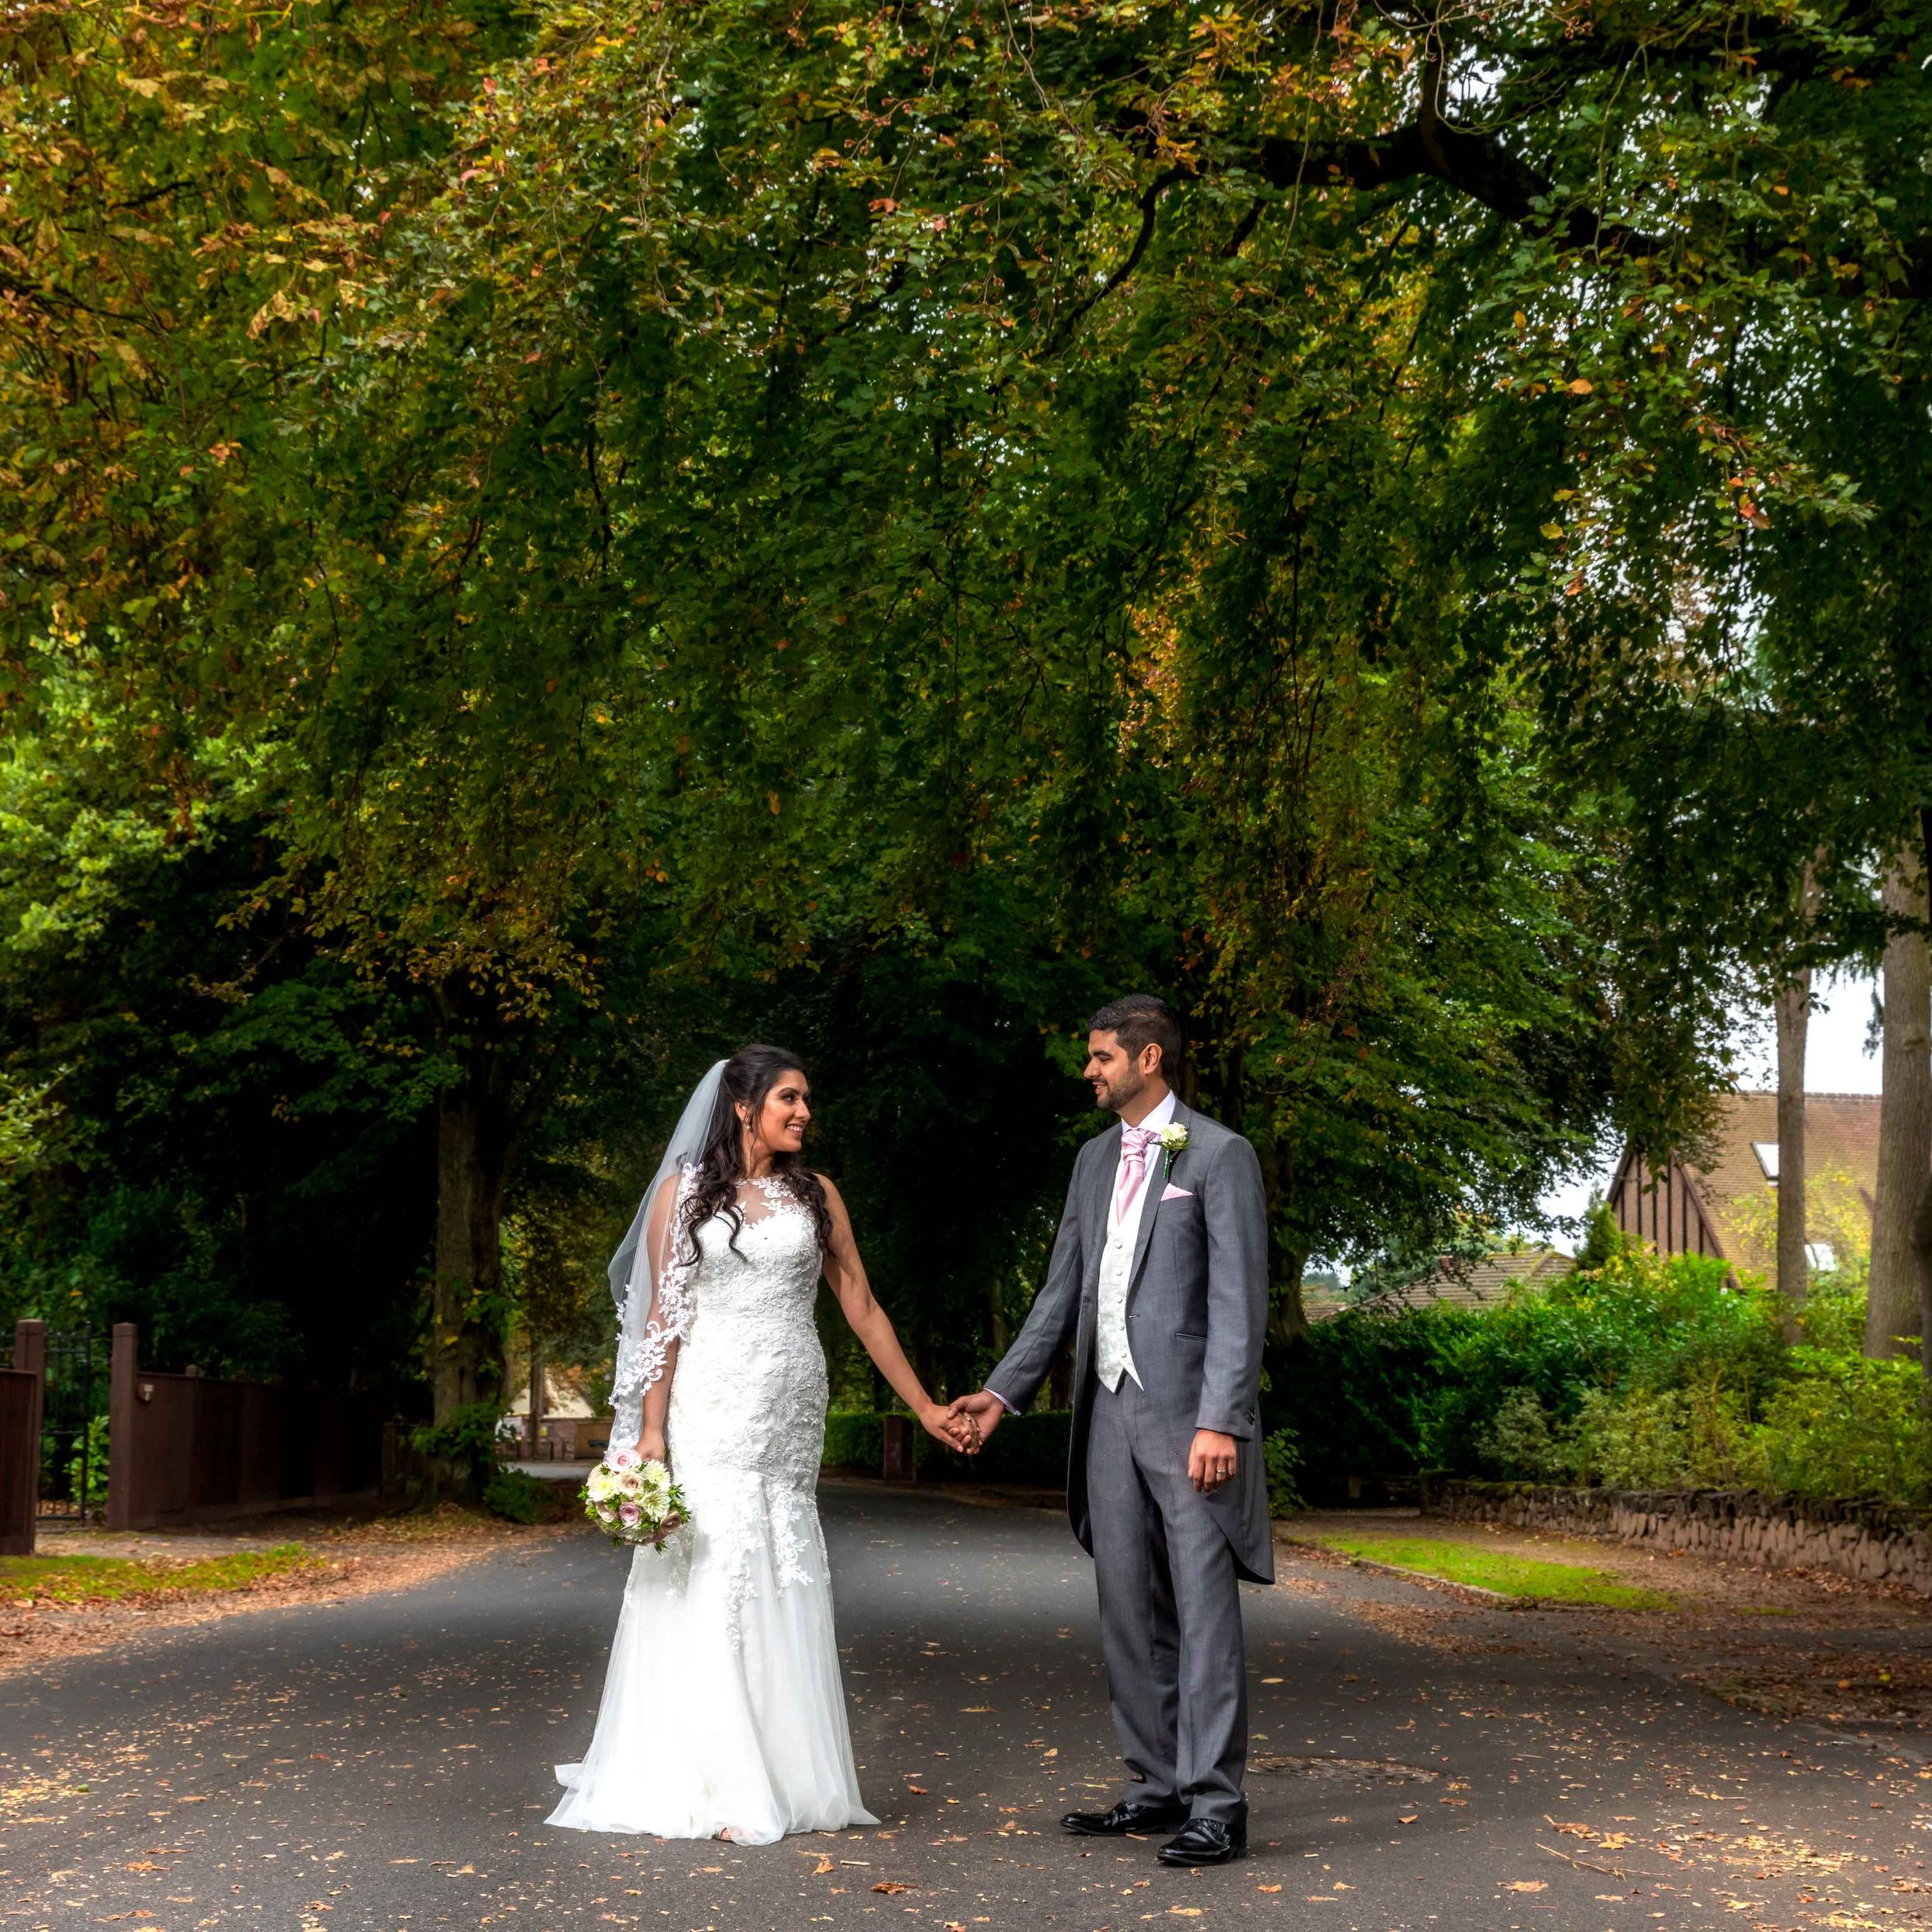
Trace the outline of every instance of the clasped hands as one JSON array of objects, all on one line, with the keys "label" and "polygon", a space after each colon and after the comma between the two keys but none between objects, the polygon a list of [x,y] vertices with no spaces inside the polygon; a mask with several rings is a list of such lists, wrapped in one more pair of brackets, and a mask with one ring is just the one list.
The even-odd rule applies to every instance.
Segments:
[{"label": "clasped hands", "polygon": [[[1191,1446],[1187,1474],[1190,1482],[1201,1493],[1210,1493],[1233,1478],[1239,1460],[1236,1438],[1222,1433],[1204,1429],[1196,1430]],[[970,1425],[970,1441],[953,1436],[955,1446],[967,1454],[976,1454],[1007,1412],[1004,1402],[990,1390],[983,1389],[956,1398],[941,1413],[947,1423],[958,1420]]]},{"label": "clasped hands", "polygon": [[948,1448],[966,1455],[976,1453],[982,1439],[978,1425],[972,1416],[956,1413],[958,1405],[931,1402],[920,1412],[918,1419],[926,1431]]}]

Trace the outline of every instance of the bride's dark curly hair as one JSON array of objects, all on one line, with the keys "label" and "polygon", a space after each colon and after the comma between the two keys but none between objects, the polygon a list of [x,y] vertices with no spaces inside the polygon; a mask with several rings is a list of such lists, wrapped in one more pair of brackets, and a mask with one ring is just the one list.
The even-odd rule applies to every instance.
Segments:
[{"label": "bride's dark curly hair", "polygon": [[[694,1184],[681,1213],[679,1227],[686,1260],[696,1260],[696,1231],[714,1215],[725,1217],[731,1226],[729,1244],[734,1249],[745,1222],[736,1195],[745,1177],[740,1106],[748,1107],[753,1122],[759,1119],[769,1093],[787,1073],[805,1073],[800,1057],[769,1045],[750,1044],[740,1049],[724,1063],[717,1104],[698,1162]],[[828,1249],[833,1231],[824,1185],[797,1154],[785,1153],[773,1156],[772,1177],[810,1215],[821,1251]]]}]

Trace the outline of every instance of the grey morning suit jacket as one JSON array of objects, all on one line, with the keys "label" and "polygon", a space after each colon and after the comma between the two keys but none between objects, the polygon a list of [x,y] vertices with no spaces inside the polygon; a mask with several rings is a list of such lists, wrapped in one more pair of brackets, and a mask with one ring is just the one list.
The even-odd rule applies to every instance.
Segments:
[{"label": "grey morning suit jacket", "polygon": [[[1258,1159],[1247,1140],[1177,1101],[1173,1119],[1187,1127],[1189,1139],[1163,1180],[1158,1149],[1151,1160],[1128,1293],[1127,1331],[1132,1360],[1148,1398],[1171,1418],[1181,1467],[1195,1429],[1218,1430],[1239,1439],[1236,1476],[1204,1498],[1248,1581],[1273,1581],[1272,1543],[1259,1429],[1258,1385],[1268,1310],[1265,1198]],[[1067,1486],[1069,1519],[1084,1548],[1093,1552],[1087,1491],[1087,1443],[1094,1397],[1098,1275],[1122,1133],[1118,1124],[1085,1144],[1077,1156],[1047,1278],[1018,1336],[986,1385],[1021,1410],[1031,1403],[1070,1331],[1076,1336],[1073,1433]],[[1185,1191],[1187,1198],[1162,1198],[1170,1187]]]}]

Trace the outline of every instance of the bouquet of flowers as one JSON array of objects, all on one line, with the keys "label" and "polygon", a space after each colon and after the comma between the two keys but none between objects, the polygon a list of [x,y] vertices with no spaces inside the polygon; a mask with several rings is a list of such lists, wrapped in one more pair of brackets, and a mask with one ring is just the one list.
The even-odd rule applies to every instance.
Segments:
[{"label": "bouquet of flowers", "polygon": [[648,1544],[662,1550],[668,1536],[688,1519],[684,1498],[662,1461],[641,1458],[634,1450],[620,1450],[609,1454],[590,1474],[582,1492],[585,1515],[616,1543],[629,1545]]}]

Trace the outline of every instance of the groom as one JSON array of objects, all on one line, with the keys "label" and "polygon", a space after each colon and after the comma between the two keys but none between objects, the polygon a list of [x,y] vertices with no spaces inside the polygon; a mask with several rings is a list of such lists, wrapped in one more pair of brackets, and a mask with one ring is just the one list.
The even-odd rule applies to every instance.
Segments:
[{"label": "groom", "polygon": [[1225,1862],[1246,1851],[1246,1681],[1238,1580],[1273,1581],[1272,1543],[1258,1433],[1257,1391],[1268,1301],[1264,1196],[1257,1156],[1246,1140],[1182,1104],[1169,1085],[1182,1050],[1177,1018],[1159,998],[1135,994],[1106,1005],[1090,1021],[1086,1073],[1099,1106],[1121,1120],[1079,1151],[1046,1281],[1019,1336],[983,1390],[952,1405],[976,1421],[983,1439],[1033,1399],[1069,1335],[1077,1338],[1068,1505],[1074,1533],[1095,1560],[1108,1697],[1128,1780],[1124,1799],[1106,1812],[1066,1814],[1063,1828],[1087,1836],[1177,1831],[1159,1858],[1180,1867]]}]

